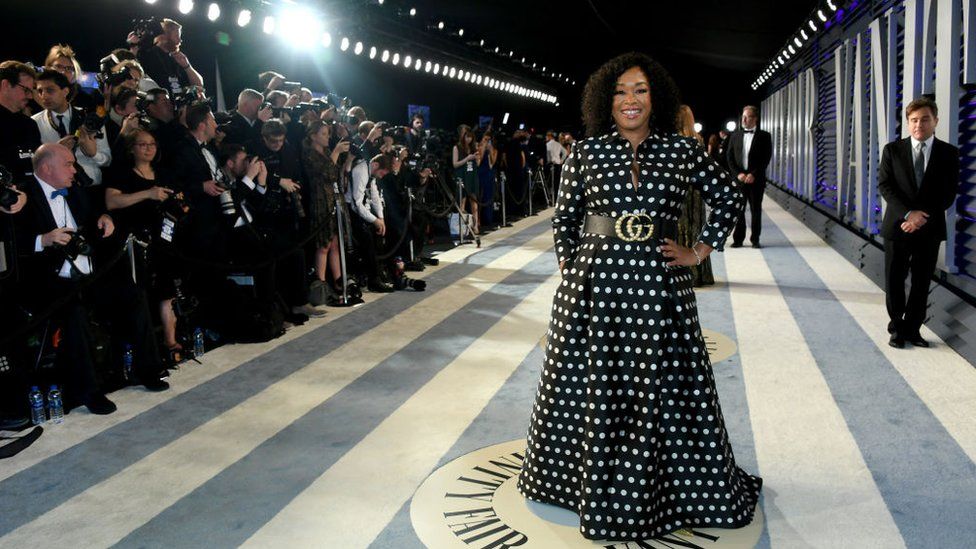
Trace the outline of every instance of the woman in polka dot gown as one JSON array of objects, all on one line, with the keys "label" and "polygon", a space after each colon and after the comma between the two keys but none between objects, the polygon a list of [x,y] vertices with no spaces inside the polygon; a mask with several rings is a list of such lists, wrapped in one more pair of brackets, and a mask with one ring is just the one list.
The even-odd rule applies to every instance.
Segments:
[{"label": "woman in polka dot gown", "polygon": [[[584,91],[583,112],[589,138],[576,144],[564,165],[553,223],[556,251],[563,278],[554,299],[544,365],[528,432],[528,448],[517,488],[527,498],[577,511],[583,537],[601,540],[653,539],[687,527],[739,528],[751,522],[763,481],[737,467],[725,428],[709,360],[700,329],[690,269],[714,249],[722,246],[742,205],[740,191],[693,139],[678,136],[673,125],[678,104],[676,86],[661,66],[643,54],[630,53],[611,60],[592,75]],[[698,190],[713,211],[694,248],[677,246],[672,232],[689,186]],[[649,221],[653,219],[654,235],[644,241]]]}]

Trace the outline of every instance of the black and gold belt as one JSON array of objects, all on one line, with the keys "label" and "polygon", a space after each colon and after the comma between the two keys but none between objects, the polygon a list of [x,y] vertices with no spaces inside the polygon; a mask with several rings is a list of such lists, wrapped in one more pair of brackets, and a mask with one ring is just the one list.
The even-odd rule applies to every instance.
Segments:
[{"label": "black and gold belt", "polygon": [[653,217],[645,213],[629,213],[614,217],[592,214],[586,215],[582,232],[617,238],[625,242],[645,242],[652,239],[675,238],[677,233],[677,222]]}]

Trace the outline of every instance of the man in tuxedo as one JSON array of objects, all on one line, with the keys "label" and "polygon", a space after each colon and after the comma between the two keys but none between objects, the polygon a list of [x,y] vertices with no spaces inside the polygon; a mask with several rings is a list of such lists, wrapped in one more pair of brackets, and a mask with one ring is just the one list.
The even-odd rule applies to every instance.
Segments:
[{"label": "man in tuxedo", "polygon": [[[958,148],[933,137],[938,123],[938,106],[930,98],[922,97],[911,102],[904,108],[910,137],[889,143],[884,147],[878,173],[878,188],[886,203],[881,232],[884,239],[886,304],[890,320],[888,330],[891,335],[889,343],[894,348],[904,348],[906,341],[917,347],[929,347],[928,343],[920,336],[919,330],[925,318],[929,285],[937,261],[940,244],[948,236],[944,212],[954,204],[959,186],[960,161]],[[911,289],[906,302],[905,279],[911,274]]]},{"label": "man in tuxedo", "polygon": [[[38,148],[33,159],[34,180],[24,188],[28,196],[27,206],[16,218],[20,264],[23,272],[20,296],[23,306],[34,314],[42,313],[55,302],[68,298],[67,302],[52,318],[61,332],[60,338],[52,337],[56,349],[56,366],[64,377],[66,409],[82,404],[95,414],[111,414],[116,408],[100,389],[97,381],[88,329],[90,308],[109,320],[113,342],[131,344],[134,355],[134,370],[139,382],[152,391],[166,390],[169,385],[160,378],[163,372],[151,327],[145,297],[130,279],[107,278],[88,285],[84,282],[93,275],[95,264],[94,244],[111,236],[114,230],[113,220],[89,200],[87,194],[71,186],[76,172],[74,155],[63,145],[52,143]],[[88,249],[77,247],[72,251],[71,240],[79,235],[91,244]]]},{"label": "man in tuxedo", "polygon": [[67,99],[71,90],[71,85],[64,75],[55,71],[45,71],[36,78],[37,99],[44,109],[32,117],[38,127],[42,143],[59,143],[69,148],[79,151],[77,158],[78,163],[90,179],[92,185],[100,185],[102,178],[102,168],[109,165],[112,159],[110,145],[104,134],[100,136],[90,132],[84,126],[85,113],[81,109],[71,106]]},{"label": "man in tuxedo", "polygon": [[[772,141],[769,132],[758,129],[759,115],[758,107],[752,106],[745,106],[742,113],[741,127],[731,134],[727,151],[727,164],[729,173],[740,182],[740,186],[750,210],[751,222],[750,240],[753,248],[761,248],[760,240],[762,220],[762,203],[766,182],[766,171],[772,157]],[[732,248],[742,247],[746,231],[744,208],[739,214],[732,236]]]}]

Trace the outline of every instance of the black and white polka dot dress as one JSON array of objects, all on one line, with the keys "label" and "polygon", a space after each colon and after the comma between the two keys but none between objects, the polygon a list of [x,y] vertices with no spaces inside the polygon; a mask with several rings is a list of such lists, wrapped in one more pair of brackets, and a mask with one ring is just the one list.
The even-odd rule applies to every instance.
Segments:
[{"label": "black and white polka dot dress", "polygon": [[685,527],[742,527],[751,522],[763,481],[737,468],[725,428],[710,363],[701,332],[690,268],[668,268],[657,239],[632,243],[609,237],[580,232],[585,214],[612,216],[641,212],[667,220],[677,220],[689,185],[698,189],[713,211],[699,238],[714,248],[721,248],[743,204],[737,186],[694,140],[674,135],[649,137],[637,147],[638,189],[632,183],[633,146],[615,133],[578,142],[564,165],[553,223],[557,258],[567,263],[553,303],[544,365],[528,432],[528,448],[517,488],[526,498],[574,510],[580,515],[582,535],[589,539],[626,540],[655,538]]}]

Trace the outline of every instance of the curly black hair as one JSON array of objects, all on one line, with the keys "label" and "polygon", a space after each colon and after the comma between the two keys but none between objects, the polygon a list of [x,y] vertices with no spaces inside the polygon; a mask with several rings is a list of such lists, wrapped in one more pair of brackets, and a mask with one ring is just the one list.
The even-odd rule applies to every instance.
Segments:
[{"label": "curly black hair", "polygon": [[652,133],[663,134],[675,133],[677,114],[681,102],[678,87],[663,66],[644,53],[630,52],[618,56],[606,62],[590,76],[584,88],[581,107],[582,119],[589,137],[601,135],[611,131],[614,124],[612,113],[613,98],[618,78],[625,72],[634,67],[640,68],[647,77],[650,85],[652,113],[649,120],[649,125]]}]

